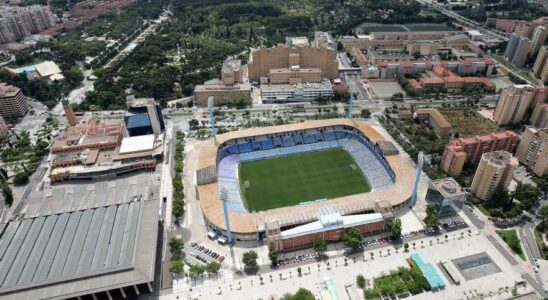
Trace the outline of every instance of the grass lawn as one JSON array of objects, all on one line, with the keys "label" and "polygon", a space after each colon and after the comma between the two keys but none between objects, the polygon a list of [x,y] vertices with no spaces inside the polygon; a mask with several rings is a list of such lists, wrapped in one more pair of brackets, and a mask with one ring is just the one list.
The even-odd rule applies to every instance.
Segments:
[{"label": "grass lawn", "polygon": [[512,229],[510,230],[496,230],[496,232],[509,246],[521,259],[525,261],[526,259],[516,231],[516,230]]},{"label": "grass lawn", "polygon": [[489,210],[482,204],[481,204],[477,206],[480,211],[486,216],[491,216],[491,214]]},{"label": "grass lawn", "polygon": [[261,211],[279,207],[290,206],[303,202],[327,198],[334,198],[354,194],[367,192],[371,190],[370,186],[362,172],[349,154],[344,149],[333,149],[323,151],[306,153],[260,160],[244,162],[239,165],[239,175],[240,187],[245,207],[250,211]]}]

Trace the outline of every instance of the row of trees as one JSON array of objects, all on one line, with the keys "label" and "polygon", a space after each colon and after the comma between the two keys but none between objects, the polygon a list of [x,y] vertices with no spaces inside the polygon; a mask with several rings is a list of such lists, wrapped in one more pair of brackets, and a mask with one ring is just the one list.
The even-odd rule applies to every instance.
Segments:
[{"label": "row of trees", "polygon": [[173,201],[172,212],[175,218],[178,219],[183,216],[184,212],[184,187],[182,175],[183,175],[184,163],[183,161],[184,157],[184,140],[185,134],[181,131],[176,131],[176,138],[177,142],[175,146],[175,150],[174,159],[175,157],[174,166],[175,175],[172,180],[173,188]]}]

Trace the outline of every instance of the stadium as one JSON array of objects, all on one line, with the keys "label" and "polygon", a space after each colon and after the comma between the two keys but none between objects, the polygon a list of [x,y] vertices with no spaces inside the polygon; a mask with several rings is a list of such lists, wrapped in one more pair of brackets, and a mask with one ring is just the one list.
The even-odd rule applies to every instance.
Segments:
[{"label": "stadium", "polygon": [[348,119],[332,119],[230,132],[198,144],[198,164],[196,173],[197,193],[208,228],[223,236],[227,234],[223,209],[223,202],[227,205],[232,238],[236,240],[267,240],[270,248],[279,251],[307,247],[317,239],[337,240],[347,227],[357,227],[365,234],[383,231],[385,220],[394,216],[394,211],[410,200],[413,189],[415,170],[411,162],[400,154],[396,147],[373,128],[361,122]]}]

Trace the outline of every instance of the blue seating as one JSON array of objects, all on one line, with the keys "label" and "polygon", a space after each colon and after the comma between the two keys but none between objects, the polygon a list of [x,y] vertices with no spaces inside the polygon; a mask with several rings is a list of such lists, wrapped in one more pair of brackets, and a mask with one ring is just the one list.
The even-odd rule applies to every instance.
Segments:
[{"label": "blue seating", "polygon": [[239,162],[301,153],[342,147],[349,153],[367,178],[373,190],[381,190],[390,187],[395,181],[395,174],[381,152],[369,139],[354,131],[343,129],[337,129],[323,132],[289,135],[282,137],[269,138],[265,140],[239,143],[224,147],[217,152],[218,183],[228,191],[228,204],[230,209],[238,213],[247,213],[241,200],[237,169]]},{"label": "blue seating", "polygon": [[274,148],[274,144],[273,144],[272,140],[268,139],[270,140],[262,141],[260,142],[261,146],[261,149],[264,150],[272,149]]}]

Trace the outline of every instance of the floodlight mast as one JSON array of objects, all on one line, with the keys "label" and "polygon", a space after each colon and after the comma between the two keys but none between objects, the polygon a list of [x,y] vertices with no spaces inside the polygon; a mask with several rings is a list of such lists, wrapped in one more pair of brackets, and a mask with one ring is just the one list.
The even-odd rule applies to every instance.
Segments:
[{"label": "floodlight mast", "polygon": [[223,204],[223,209],[225,222],[227,239],[228,244],[232,244],[232,237],[230,223],[228,211],[228,192],[226,188],[221,186],[220,191],[220,197]]},{"label": "floodlight mast", "polygon": [[417,167],[417,171],[414,186],[412,195],[411,200],[409,203],[409,208],[413,208],[416,202],[417,195],[418,191],[418,186],[420,181],[420,177],[421,175],[424,162],[424,156],[422,151],[420,151],[418,155]]},{"label": "floodlight mast", "polygon": [[209,97],[208,100],[208,106],[210,122],[211,130],[211,134],[215,142],[216,142],[216,132],[214,114],[214,110],[213,105],[214,101],[213,97]]}]

